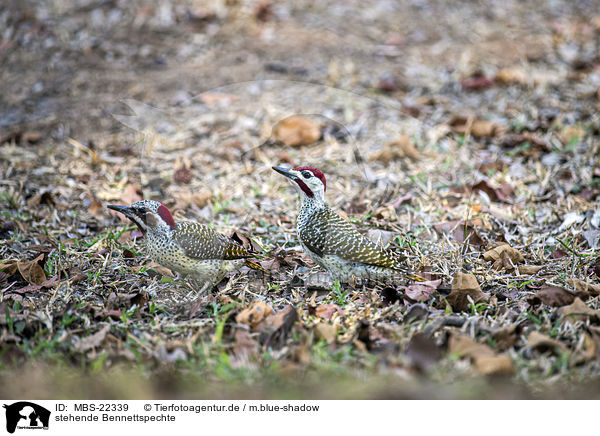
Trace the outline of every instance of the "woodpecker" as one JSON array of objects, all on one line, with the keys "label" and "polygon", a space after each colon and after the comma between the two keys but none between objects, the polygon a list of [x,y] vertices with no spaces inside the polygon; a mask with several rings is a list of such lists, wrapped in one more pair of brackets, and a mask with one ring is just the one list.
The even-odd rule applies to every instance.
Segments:
[{"label": "woodpecker", "polygon": [[136,224],[145,237],[145,245],[150,258],[165,267],[185,275],[189,275],[200,282],[204,283],[201,292],[220,281],[229,272],[234,271],[244,266],[265,272],[262,267],[248,258],[253,256],[245,248],[238,244],[231,238],[212,229],[205,225],[188,221],[175,222],[168,208],[159,202],[150,200],[144,200],[133,203],[129,206],[113,205],[107,207],[123,214]]},{"label": "woodpecker", "polygon": [[386,250],[357,231],[355,227],[330,208],[325,201],[326,179],[324,174],[317,168],[305,166],[291,169],[279,167],[272,167],[275,171],[289,178],[300,193],[301,205],[296,224],[299,241],[304,250],[312,260],[329,271],[333,279],[340,282],[351,283],[356,279],[364,279],[387,282],[404,277],[414,280],[423,281],[422,277],[406,273],[406,270],[392,252]]}]

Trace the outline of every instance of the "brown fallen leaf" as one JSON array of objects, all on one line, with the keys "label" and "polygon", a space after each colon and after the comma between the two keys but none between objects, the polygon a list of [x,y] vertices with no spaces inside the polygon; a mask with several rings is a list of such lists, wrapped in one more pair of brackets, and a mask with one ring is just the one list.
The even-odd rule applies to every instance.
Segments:
[{"label": "brown fallen leaf", "polygon": [[[143,199],[143,194],[141,188],[137,185],[130,183],[128,183],[125,188],[121,196],[122,202],[126,205],[130,205],[135,202],[139,201]],[[121,215],[123,214],[118,214]]]},{"label": "brown fallen leaf", "polygon": [[266,347],[280,348],[284,346],[287,338],[293,326],[299,319],[298,313],[294,307],[288,304],[281,312],[269,315],[256,329],[261,331],[261,342]]},{"label": "brown fallen leaf", "polygon": [[562,128],[560,132],[560,136],[563,144],[568,145],[573,141],[579,141],[583,139],[586,133],[584,128],[580,125],[570,125]]},{"label": "brown fallen leaf", "polygon": [[508,68],[503,68],[498,71],[495,76],[494,79],[495,82],[508,85],[513,84],[527,85],[527,78],[525,72],[521,68],[517,67],[510,67]]},{"label": "brown fallen leaf", "polygon": [[271,307],[267,305],[264,301],[260,300],[253,300],[248,307],[244,309],[236,315],[236,322],[241,324],[245,324],[253,328],[255,327],[269,315],[272,313]]},{"label": "brown fallen leaf", "polygon": [[588,292],[592,295],[600,295],[600,284],[592,284],[577,278],[569,278],[564,281],[569,285],[576,289],[577,291]]},{"label": "brown fallen leaf", "polygon": [[27,201],[27,205],[31,210],[41,204],[46,205],[54,205],[55,203],[51,191],[45,191],[34,196]]},{"label": "brown fallen leaf", "polygon": [[485,242],[477,232],[472,222],[465,223],[464,221],[456,220],[435,224],[434,228],[437,232],[443,235],[446,234],[451,236],[453,240],[462,244],[466,243],[476,247],[486,246]]},{"label": "brown fallen leaf", "polygon": [[413,284],[406,287],[405,291],[405,295],[412,300],[417,301],[428,301],[441,283],[441,279],[438,280],[422,282]]},{"label": "brown fallen leaf", "polygon": [[44,258],[44,254],[41,254],[31,261],[21,262],[17,262],[17,268],[24,280],[31,284],[36,285],[40,285],[46,281],[46,276],[44,271],[40,263]]},{"label": "brown fallen leaf", "polygon": [[238,358],[242,357],[246,358],[257,354],[259,350],[259,345],[257,341],[253,339],[250,333],[246,330],[239,328],[235,330],[234,337],[234,341],[233,352]]},{"label": "brown fallen leaf", "polygon": [[7,261],[3,261],[7,263],[4,263],[0,264],[0,270],[8,276],[10,276],[14,274],[17,270],[17,266],[19,262],[14,260],[9,260]]},{"label": "brown fallen leaf", "polygon": [[432,367],[441,357],[442,353],[440,348],[429,334],[418,332],[413,335],[408,344],[405,353],[410,360],[412,365],[419,371],[426,371]]},{"label": "brown fallen leaf", "polygon": [[563,250],[559,248],[557,248],[551,252],[551,257],[554,259],[559,259],[568,256],[568,253]]},{"label": "brown fallen leaf", "polygon": [[449,353],[456,353],[461,357],[468,357],[472,359],[475,359],[481,356],[493,356],[495,353],[490,346],[476,342],[470,336],[454,333],[449,337],[448,349]]},{"label": "brown fallen leaf", "polygon": [[509,376],[514,374],[515,370],[512,359],[506,354],[500,354],[502,355],[488,356],[482,356],[476,359],[475,360],[475,365],[478,372],[483,375]]},{"label": "brown fallen leaf", "polygon": [[395,159],[409,158],[415,160],[419,160],[420,155],[409,135],[402,135],[401,137],[387,144],[379,151],[371,154],[369,157],[370,161],[376,160],[387,163]]},{"label": "brown fallen leaf", "polygon": [[105,216],[105,210],[103,205],[94,195],[90,201],[88,208],[88,212],[92,215],[97,218],[101,218]]},{"label": "brown fallen leaf", "polygon": [[173,278],[176,277],[171,270],[155,262],[150,262],[144,265],[138,265],[131,267],[132,271],[137,272],[142,268],[146,268],[146,270],[154,270],[156,276],[156,273]]},{"label": "brown fallen leaf", "polygon": [[595,354],[596,358],[600,358],[600,326],[596,326],[588,325],[586,328],[591,338],[595,344]]},{"label": "brown fallen leaf", "polygon": [[185,191],[174,193],[175,203],[173,210],[183,210],[187,209],[191,205],[195,205],[201,208],[205,207],[208,204],[212,197],[212,192],[208,190],[203,190],[199,192],[194,192],[190,191]]},{"label": "brown fallen leaf", "polygon": [[78,351],[83,352],[99,346],[103,343],[105,339],[107,334],[110,330],[110,324],[106,324],[102,329],[95,333],[89,336],[85,337],[81,339],[75,344],[74,348]]},{"label": "brown fallen leaf", "polygon": [[469,90],[480,90],[488,88],[493,85],[493,80],[484,76],[482,73],[478,72],[470,77],[464,78],[460,80],[460,83],[463,88]]},{"label": "brown fallen leaf", "polygon": [[511,185],[506,182],[502,182],[498,187],[491,186],[489,182],[484,179],[479,182],[471,187],[471,191],[474,192],[481,191],[486,193],[486,194],[492,202],[496,202],[500,201],[505,202],[510,202],[510,196],[514,193],[514,189]]},{"label": "brown fallen leaf", "polygon": [[207,106],[213,106],[217,104],[221,104],[225,105],[238,100],[240,98],[233,94],[222,93],[216,92],[206,92],[201,94],[197,97],[201,102]]},{"label": "brown fallen leaf", "polygon": [[522,265],[518,267],[519,274],[529,275],[533,275],[540,271],[543,267],[544,266],[528,265]]},{"label": "brown fallen leaf", "polygon": [[448,345],[448,352],[457,354],[461,357],[467,357],[475,363],[476,370],[483,375],[510,375],[514,373],[514,367],[512,361],[508,355],[503,354],[497,355],[492,348],[487,345],[476,342],[470,336],[453,333],[450,337]]},{"label": "brown fallen leaf", "polygon": [[566,321],[570,320],[570,319],[583,321],[587,319],[592,318],[600,319],[600,310],[595,310],[589,307],[579,298],[575,298],[572,304],[565,306],[560,309],[560,313],[564,316]]},{"label": "brown fallen leaf", "polygon": [[315,313],[317,317],[323,318],[328,320],[332,318],[336,313],[343,314],[342,310],[338,305],[334,304],[324,304],[316,307],[316,311]]},{"label": "brown fallen leaf", "polygon": [[245,234],[238,231],[235,231],[231,234],[231,238],[243,247],[250,253],[255,253],[263,251],[262,247],[252,239]]},{"label": "brown fallen leaf", "polygon": [[557,349],[563,352],[567,351],[566,345],[559,341],[553,339],[546,335],[542,334],[537,331],[534,331],[529,334],[525,347],[538,350],[542,352],[550,350],[556,352]]},{"label": "brown fallen leaf", "polygon": [[314,329],[315,337],[319,340],[323,340],[327,343],[330,344],[334,342],[337,334],[337,328],[335,325],[323,322],[320,322],[315,325]]},{"label": "brown fallen leaf", "polygon": [[492,337],[493,337],[496,343],[495,348],[499,351],[504,351],[512,347],[518,343],[520,333],[522,329],[521,325],[517,324],[511,324],[507,326],[495,329],[492,333]]},{"label": "brown fallen leaf", "polygon": [[190,169],[189,163],[185,162],[180,162],[176,164],[176,168],[173,176],[175,183],[180,184],[188,184],[193,180],[193,175]]},{"label": "brown fallen leaf", "polygon": [[301,146],[313,144],[315,142],[321,137],[321,130],[319,124],[310,118],[300,115],[293,115],[278,122],[273,129],[273,136],[275,140],[283,143],[288,146]]},{"label": "brown fallen leaf", "polygon": [[448,303],[450,304],[455,312],[461,312],[469,310],[469,296],[475,305],[480,302],[489,302],[490,296],[482,292],[475,276],[467,273],[457,272],[454,276],[451,291],[447,298]]},{"label": "brown fallen leaf", "polygon": [[582,336],[583,336],[583,342],[581,348],[577,350],[576,355],[573,360],[573,364],[577,365],[580,364],[584,364],[593,360],[597,359],[600,352],[599,346],[597,341],[593,338],[591,334],[584,332]]},{"label": "brown fallen leaf", "polygon": [[507,244],[505,244],[494,248],[484,253],[484,260],[494,262],[500,259],[502,253],[507,253],[510,260],[515,264],[523,262],[524,258],[520,252],[516,249]]},{"label": "brown fallen leaf", "polygon": [[494,137],[503,133],[505,129],[503,126],[490,121],[476,119],[475,117],[455,116],[450,120],[449,125],[452,130],[456,133],[466,135],[470,135],[476,138],[489,137]]},{"label": "brown fallen leaf", "polygon": [[526,301],[533,306],[537,306],[541,303],[556,307],[562,307],[571,304],[575,298],[575,293],[561,287],[555,286],[548,286],[536,292],[536,294],[531,296]]},{"label": "brown fallen leaf", "polygon": [[37,131],[24,131],[22,135],[21,139],[23,142],[32,143],[30,144],[37,143],[41,138],[41,132]]},{"label": "brown fallen leaf", "polygon": [[496,270],[504,270],[508,272],[512,272],[517,264],[524,261],[522,254],[517,250],[511,247],[507,244],[504,244],[484,253],[484,259],[487,261],[493,261],[492,268]]}]

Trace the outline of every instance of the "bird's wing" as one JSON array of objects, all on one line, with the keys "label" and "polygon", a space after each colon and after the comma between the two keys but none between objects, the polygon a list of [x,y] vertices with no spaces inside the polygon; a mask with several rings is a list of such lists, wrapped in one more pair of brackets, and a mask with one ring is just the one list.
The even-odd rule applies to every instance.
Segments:
[{"label": "bird's wing", "polygon": [[209,227],[198,223],[182,221],[178,223],[174,239],[182,249],[186,255],[192,258],[201,260],[216,259],[229,260],[246,258],[251,256],[245,248],[236,243],[229,237],[216,231]]},{"label": "bird's wing", "polygon": [[381,247],[358,232],[355,227],[329,208],[316,211],[310,216],[305,227],[299,233],[300,240],[312,251],[320,256],[327,255],[336,255],[346,260],[395,269],[400,267],[396,259]]}]

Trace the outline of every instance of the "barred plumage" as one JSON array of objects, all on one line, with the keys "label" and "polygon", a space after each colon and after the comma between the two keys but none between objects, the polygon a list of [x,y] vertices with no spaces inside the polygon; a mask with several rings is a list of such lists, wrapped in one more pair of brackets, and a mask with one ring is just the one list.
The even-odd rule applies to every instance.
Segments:
[{"label": "barred plumage", "polygon": [[165,206],[155,201],[145,200],[134,203],[130,207],[110,205],[108,207],[124,214],[138,226],[145,235],[147,254],[156,262],[174,271],[191,276],[195,279],[204,283],[206,288],[219,282],[227,273],[238,269],[245,265],[251,268],[264,271],[258,264],[249,260],[252,254],[229,237],[220,233],[205,225],[193,222],[184,221],[176,223]]},{"label": "barred plumage", "polygon": [[324,197],[326,181],[322,172],[312,167],[299,167],[292,170],[273,166],[274,170],[291,179],[300,192],[301,205],[296,224],[299,241],[310,258],[329,271],[335,281],[349,282],[355,279],[362,278],[380,281],[409,278],[415,280],[424,280],[420,277],[408,274],[406,269],[395,255],[359,233],[353,225],[346,221],[326,204]]}]

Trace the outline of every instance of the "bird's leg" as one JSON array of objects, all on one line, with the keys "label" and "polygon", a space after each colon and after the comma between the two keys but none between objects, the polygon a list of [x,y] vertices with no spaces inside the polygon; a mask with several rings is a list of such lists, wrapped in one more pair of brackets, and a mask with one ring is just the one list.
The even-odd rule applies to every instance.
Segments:
[{"label": "bird's leg", "polygon": [[[196,297],[190,302],[190,316],[192,317],[201,310],[204,304],[204,294],[214,285],[214,281],[209,280],[205,281],[203,285],[197,293]],[[188,297],[192,294],[190,293]]]},{"label": "bird's leg", "polygon": [[[204,281],[204,283],[200,287],[200,282],[192,278],[193,286],[191,285],[190,284],[191,290],[186,296],[186,300],[191,298],[193,294],[194,295],[202,296],[211,286],[214,282],[209,280],[208,281]],[[200,289],[197,288],[199,287]]]}]

